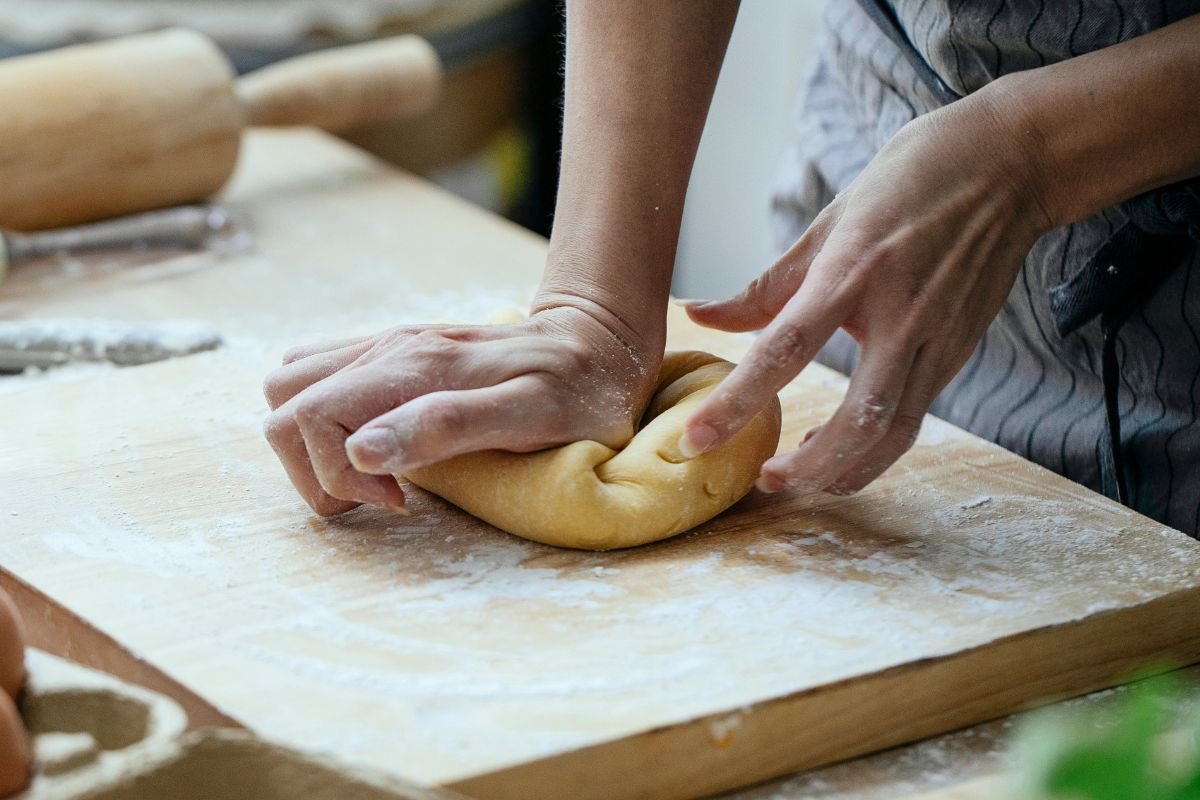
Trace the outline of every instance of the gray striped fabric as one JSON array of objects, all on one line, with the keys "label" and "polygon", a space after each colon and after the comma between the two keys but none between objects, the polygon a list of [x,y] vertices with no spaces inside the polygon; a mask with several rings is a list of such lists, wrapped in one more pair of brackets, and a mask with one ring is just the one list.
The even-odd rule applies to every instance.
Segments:
[{"label": "gray striped fabric", "polygon": [[[1008,299],[966,365],[933,405],[935,414],[1094,489],[1100,490],[1099,447],[1106,434],[1100,357],[1101,335],[1097,320],[1064,337],[1057,334],[1047,292],[1076,272],[1127,218],[1119,206],[1043,236],[1031,251]],[[879,148],[906,122],[939,106],[900,52],[852,0],[828,0],[823,50],[797,115],[793,144],[786,155],[773,204],[778,246],[783,250],[798,238],[818,211],[854,178]],[[1130,504],[1141,512],[1197,537],[1200,525],[1200,248],[1193,247],[1189,257],[1121,329],[1118,344],[1121,368],[1120,409]],[[1125,40],[1200,11],[1200,2],[1082,1],[1066,3],[953,0],[893,0],[897,17],[920,54],[954,91],[968,95],[1002,74],[1045,65]],[[856,361],[856,344],[841,330],[818,359],[848,374]]]}]

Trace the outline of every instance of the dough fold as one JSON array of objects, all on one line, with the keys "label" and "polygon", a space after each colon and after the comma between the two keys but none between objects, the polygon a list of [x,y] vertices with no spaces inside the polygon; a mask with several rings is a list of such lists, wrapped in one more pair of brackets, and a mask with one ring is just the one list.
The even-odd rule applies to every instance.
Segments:
[{"label": "dough fold", "polygon": [[683,460],[677,446],[686,418],[733,368],[731,363],[703,352],[672,352],[665,355],[658,383],[638,433],[619,452],[595,441],[582,441],[538,452],[520,454],[494,450],[468,454],[410,472],[407,479],[498,528],[527,539],[561,547],[601,550],[629,547],[664,539],[695,527],[725,510],[751,490],[763,461],[775,453],[780,433],[781,413],[777,399],[721,447],[690,460]]}]

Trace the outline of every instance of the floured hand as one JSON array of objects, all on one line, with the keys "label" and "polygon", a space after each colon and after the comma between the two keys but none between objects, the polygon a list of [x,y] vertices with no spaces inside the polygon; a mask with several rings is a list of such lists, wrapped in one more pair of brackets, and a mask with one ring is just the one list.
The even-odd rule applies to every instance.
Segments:
[{"label": "floured hand", "polygon": [[619,448],[631,438],[657,376],[661,350],[644,348],[615,332],[622,327],[599,310],[593,312],[575,307],[552,307],[516,324],[485,326],[404,326],[361,338],[326,342],[293,349],[263,384],[272,412],[265,425],[266,435],[303,499],[320,515],[339,514],[365,502],[401,510],[406,499],[393,475],[473,451],[496,449],[527,452],[586,438]]}]

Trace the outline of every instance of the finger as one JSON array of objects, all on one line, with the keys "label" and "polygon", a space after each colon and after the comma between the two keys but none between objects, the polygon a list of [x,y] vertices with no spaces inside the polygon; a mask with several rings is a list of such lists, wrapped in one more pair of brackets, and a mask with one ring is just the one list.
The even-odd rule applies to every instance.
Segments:
[{"label": "finger", "polygon": [[751,347],[744,359],[703,402],[687,421],[679,445],[681,453],[690,458],[712,449],[724,442],[771,402],[777,392],[802,370],[848,314],[856,298],[857,290],[816,280],[814,272]]},{"label": "finger", "polygon": [[323,407],[311,405],[304,400],[305,394],[300,394],[280,410],[289,413],[297,427],[307,458],[307,465],[297,462],[311,471],[322,491],[331,497],[346,502],[379,505],[394,509],[402,508],[405,502],[404,494],[393,477],[366,475],[354,469],[344,455],[344,442],[353,430],[342,424]]},{"label": "finger", "polygon": [[739,294],[726,300],[688,303],[684,307],[691,320],[705,327],[734,332],[757,330],[767,326],[778,314],[803,283],[810,264],[825,242],[832,225],[833,216],[825,216],[817,219],[799,240],[766,271],[752,282]]},{"label": "finger", "polygon": [[362,422],[383,411],[403,402],[424,389],[419,379],[411,380],[404,385],[390,386],[388,376],[379,375],[385,371],[377,367],[365,367],[339,373],[297,394],[276,412],[291,418],[305,451],[307,464],[294,457],[298,468],[306,466],[323,492],[332,498],[353,503],[367,503],[397,509],[404,506],[404,494],[393,477],[364,474],[354,469],[344,454],[344,441]]},{"label": "finger", "polygon": [[318,354],[342,349],[372,341],[373,335],[330,340],[293,347],[286,351],[282,358],[282,364],[286,365]]},{"label": "finger", "polygon": [[[422,396],[436,392],[473,390],[498,385],[520,374],[540,370],[556,363],[556,346],[535,337],[479,340],[465,346],[451,331],[438,334],[430,330],[407,338],[384,353],[376,346],[355,364],[302,391],[285,405],[296,420],[317,478],[326,493],[344,500],[386,505],[403,503],[403,495],[393,478],[366,474],[354,468],[346,453],[346,440],[363,425]],[[528,427],[528,417],[519,427]]]},{"label": "finger", "polygon": [[285,359],[284,365],[270,373],[264,381],[263,391],[271,410],[276,409],[300,392],[351,364],[371,347],[370,340],[365,339],[354,344],[335,350],[319,352],[290,362]]},{"label": "finger", "polygon": [[886,436],[891,427],[908,383],[915,352],[901,341],[884,346],[865,347],[860,361],[854,372],[845,398],[833,415],[813,437],[794,451],[776,456],[763,464],[759,487],[771,492],[787,486],[802,492],[819,491],[833,483],[857,463]]},{"label": "finger", "polygon": [[[350,435],[371,420],[424,395],[445,390],[474,389],[503,382],[517,369],[504,343],[477,343],[467,349],[452,340],[435,337],[413,337],[405,348],[386,360],[361,361],[354,368],[342,370],[296,395],[279,409],[294,417],[316,477],[323,490],[334,498],[393,507],[403,505],[403,495],[394,478],[387,475],[369,475],[354,468],[347,455],[345,444]],[[544,356],[533,346],[521,352],[535,362]]]},{"label": "finger", "polygon": [[488,388],[460,391],[445,391],[426,394],[370,421],[346,441],[347,456],[358,470],[376,475],[399,474],[470,452],[497,449],[525,452],[561,443],[568,438],[553,398],[547,392],[545,382],[534,374],[526,374]]},{"label": "finger", "polygon": [[861,460],[827,489],[831,494],[848,495],[859,491],[877,478],[910,449],[916,441],[929,406],[957,371],[959,364],[951,364],[949,369],[924,347],[917,355],[910,379],[888,432],[880,442],[863,456]]},{"label": "finger", "polygon": [[350,510],[360,504],[333,497],[323,489],[312,466],[300,429],[288,409],[280,409],[270,415],[264,425],[264,434],[284,467],[289,479],[297,491],[314,512],[322,516],[332,516]]}]

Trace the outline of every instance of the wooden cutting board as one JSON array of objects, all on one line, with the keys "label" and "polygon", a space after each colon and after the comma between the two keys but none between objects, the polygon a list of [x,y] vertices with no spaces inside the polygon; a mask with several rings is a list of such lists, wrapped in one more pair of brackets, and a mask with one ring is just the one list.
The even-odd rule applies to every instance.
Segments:
[{"label": "wooden cutting board", "polygon": [[[213,321],[229,338],[219,351],[146,367],[66,371],[41,378],[0,381],[0,563],[29,611],[48,619],[40,645],[68,651],[177,694],[200,722],[238,721],[268,736],[486,798],[682,798],[712,792],[992,718],[1025,705],[1107,686],[1139,667],[1200,661],[1200,544],[937,420],[929,419],[916,447],[882,480],[857,498],[753,496],[696,532],[658,545],[608,554],[563,551],[510,538],[415,489],[408,519],[366,509],[323,521],[306,512],[261,436],[260,380],[287,344],[411,321],[484,318],[494,307],[521,302],[532,291],[545,249],[539,240],[313,133],[254,135],[231,199],[251,211],[259,231],[257,251],[221,261],[197,255],[116,272],[92,265],[38,268],[13,275],[0,297],[0,315],[103,314],[137,318],[196,317]],[[833,409],[845,385],[834,373],[813,366],[782,392],[785,448]],[[739,357],[750,338],[703,332],[672,311],[670,345]]]}]

